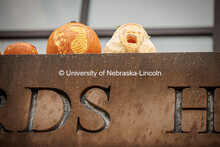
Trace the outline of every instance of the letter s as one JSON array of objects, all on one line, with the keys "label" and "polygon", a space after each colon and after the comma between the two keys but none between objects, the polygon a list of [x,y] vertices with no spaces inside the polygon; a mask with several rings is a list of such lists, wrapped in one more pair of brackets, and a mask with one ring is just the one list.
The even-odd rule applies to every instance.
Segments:
[{"label": "letter s", "polygon": [[86,94],[90,89],[94,88],[98,88],[102,90],[106,93],[108,100],[109,102],[110,88],[111,87],[105,88],[98,86],[91,86],[93,87],[89,87],[84,90],[81,95],[81,104],[86,108],[93,112],[101,117],[104,122],[103,126],[98,129],[94,130],[89,130],[83,127],[80,122],[80,118],[78,116],[77,127],[77,131],[80,130],[82,130],[86,132],[95,133],[100,132],[108,128],[111,119],[109,113],[103,109],[99,107],[98,107],[88,100],[87,101]]}]

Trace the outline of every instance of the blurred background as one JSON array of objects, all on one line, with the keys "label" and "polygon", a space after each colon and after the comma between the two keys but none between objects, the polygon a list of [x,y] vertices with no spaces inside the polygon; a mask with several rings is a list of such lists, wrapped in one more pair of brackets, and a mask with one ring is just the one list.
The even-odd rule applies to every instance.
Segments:
[{"label": "blurred background", "polygon": [[219,13],[220,14],[219,0],[0,0],[0,52],[4,52],[5,48],[12,43],[23,41],[33,44],[41,55],[46,53],[47,39],[52,31],[62,25],[74,20],[85,24],[94,29],[99,36],[103,52],[105,45],[109,40],[117,27],[118,26],[127,23],[137,23],[143,26],[151,37],[151,39],[159,52],[207,52],[220,51],[220,23]]}]

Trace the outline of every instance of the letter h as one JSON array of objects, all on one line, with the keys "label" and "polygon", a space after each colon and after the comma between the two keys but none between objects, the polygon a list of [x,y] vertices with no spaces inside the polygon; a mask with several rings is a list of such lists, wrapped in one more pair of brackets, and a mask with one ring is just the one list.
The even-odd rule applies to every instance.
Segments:
[{"label": "letter h", "polygon": [[173,88],[175,91],[175,106],[174,123],[174,130],[171,132],[167,132],[170,133],[189,133],[187,132],[183,132],[182,129],[181,125],[182,115],[182,111],[185,110],[205,110],[206,112],[206,131],[204,132],[198,132],[201,133],[220,133],[220,132],[215,131],[214,126],[214,93],[217,88],[220,88],[219,86],[210,87],[200,86],[200,88],[204,88],[206,90],[207,94],[207,104],[206,108],[182,108],[182,91],[186,88],[191,88],[189,87],[172,87],[168,86],[168,88]]}]

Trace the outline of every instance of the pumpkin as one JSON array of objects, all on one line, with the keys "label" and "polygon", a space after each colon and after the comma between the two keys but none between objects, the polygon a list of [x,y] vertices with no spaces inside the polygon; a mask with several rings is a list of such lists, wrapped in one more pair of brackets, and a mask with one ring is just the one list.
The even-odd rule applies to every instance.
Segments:
[{"label": "pumpkin", "polygon": [[151,41],[150,38],[147,33],[143,28],[143,27],[135,23],[130,23],[119,26],[118,28],[117,28],[112,37],[106,45],[104,51],[106,53],[148,53],[157,52],[156,48],[155,47]]},{"label": "pumpkin", "polygon": [[24,42],[17,42],[19,43],[15,43],[10,45],[5,49],[4,54],[5,55],[20,54],[38,54],[37,49],[36,51],[36,47],[35,47],[31,44]]},{"label": "pumpkin", "polygon": [[0,51],[0,55],[3,55],[1,53]]},{"label": "pumpkin", "polygon": [[97,35],[92,29],[87,26],[83,24],[74,22],[71,22],[61,26],[54,31],[53,31],[48,40],[47,47],[47,54],[70,54],[89,53],[101,53],[101,47],[100,42]]}]

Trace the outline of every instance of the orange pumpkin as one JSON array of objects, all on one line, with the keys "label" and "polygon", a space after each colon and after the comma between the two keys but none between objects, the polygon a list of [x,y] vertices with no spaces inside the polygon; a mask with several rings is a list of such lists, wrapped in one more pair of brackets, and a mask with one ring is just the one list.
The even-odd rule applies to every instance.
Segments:
[{"label": "orange pumpkin", "polygon": [[0,55],[3,55],[1,53],[0,51]]},{"label": "orange pumpkin", "polygon": [[92,29],[85,25],[80,23],[72,22],[70,23],[68,23],[58,28],[54,31],[53,31],[48,40],[47,47],[47,54],[68,54],[87,53],[101,53],[101,47],[100,42],[97,35]]},{"label": "orange pumpkin", "polygon": [[24,42],[17,42],[19,43],[15,43],[10,45],[5,49],[4,54],[5,55],[21,54],[38,54],[37,49],[36,51],[36,47],[35,47],[31,44]]}]

